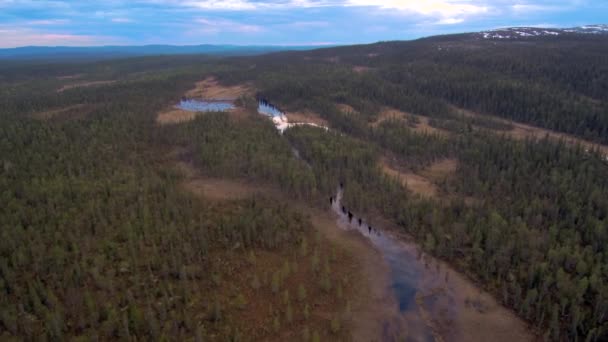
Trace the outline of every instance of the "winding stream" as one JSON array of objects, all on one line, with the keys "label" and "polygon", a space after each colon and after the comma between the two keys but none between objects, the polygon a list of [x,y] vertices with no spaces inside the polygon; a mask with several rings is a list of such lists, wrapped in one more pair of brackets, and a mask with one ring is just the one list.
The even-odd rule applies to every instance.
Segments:
[{"label": "winding stream", "polygon": [[[379,251],[390,272],[390,287],[385,290],[388,295],[395,298],[395,307],[391,309],[397,318],[382,322],[384,328],[379,340],[386,341],[402,340],[409,341],[468,341],[490,341],[494,342],[533,341],[535,337],[524,322],[507,309],[498,303],[495,298],[485,292],[464,276],[446,264],[422,252],[415,243],[393,235],[377,227],[344,208],[342,202],[342,189],[338,189],[336,196],[332,198],[332,210],[337,216],[337,225],[344,230],[356,231],[368,240],[375,249]],[[269,117],[281,135],[286,129],[299,125],[310,125],[327,130],[329,128],[310,123],[289,123],[285,114],[265,100],[259,100],[258,105],[258,113]],[[294,156],[299,157],[298,151],[294,149]]]},{"label": "winding stream", "polygon": [[322,126],[312,123],[289,123],[286,115],[277,108],[268,102],[264,100],[260,100],[258,103],[258,113],[269,117],[273,122],[278,131],[283,134],[286,129],[300,125],[305,125],[322,128],[323,129],[328,130],[328,127]]},{"label": "winding stream", "polygon": [[[416,244],[409,242],[378,229],[353,213],[350,219],[349,210],[342,205],[342,192],[340,188],[332,202],[331,209],[337,216],[338,226],[346,230],[355,230],[367,239],[380,252],[390,269],[390,289],[396,298],[401,323],[395,329],[399,331],[399,337],[409,341],[494,341],[524,341],[533,339],[524,323],[509,311],[497,303],[492,296],[482,291],[467,279],[444,263],[420,251]],[[394,340],[394,337],[384,337],[384,340]]]}]

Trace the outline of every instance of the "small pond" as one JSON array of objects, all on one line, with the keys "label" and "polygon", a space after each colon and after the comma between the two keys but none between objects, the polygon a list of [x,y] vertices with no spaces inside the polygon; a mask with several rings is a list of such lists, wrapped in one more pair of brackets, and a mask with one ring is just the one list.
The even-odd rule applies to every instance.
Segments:
[{"label": "small pond", "polygon": [[220,112],[227,111],[231,109],[235,108],[232,102],[228,101],[211,101],[203,100],[185,99],[180,101],[180,103],[175,107],[184,110],[194,112]]}]

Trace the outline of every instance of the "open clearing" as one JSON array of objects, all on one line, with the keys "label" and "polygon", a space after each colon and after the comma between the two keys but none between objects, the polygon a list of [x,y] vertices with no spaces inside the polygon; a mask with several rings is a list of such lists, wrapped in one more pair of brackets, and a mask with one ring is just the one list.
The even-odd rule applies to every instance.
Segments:
[{"label": "open clearing", "polygon": [[339,110],[345,113],[357,113],[357,111],[351,106],[347,104],[338,104],[336,105]]},{"label": "open clearing", "polygon": [[[316,240],[319,251],[325,255],[337,253],[339,266],[335,265],[332,270],[339,273],[339,278],[350,279],[344,285],[344,293],[350,300],[350,312],[343,313],[343,330],[350,333],[354,341],[400,340],[405,337],[415,338],[422,328],[412,324],[417,321],[415,312],[400,312],[391,284],[390,269],[379,251],[374,248],[369,240],[355,230],[345,230],[340,227],[334,214],[326,210],[319,209],[301,201],[291,201],[293,208],[310,217],[315,231],[320,233],[321,239],[308,235],[309,241]],[[418,312],[432,329],[437,341],[449,340],[458,341],[530,341],[534,339],[525,323],[513,313],[499,304],[494,297],[483,291],[472,281],[446,264],[422,253],[423,260],[428,259],[428,277],[421,280],[430,284],[438,278],[446,279],[444,287],[434,288],[428,293],[419,293]],[[212,179],[201,176],[197,169],[185,162],[178,162],[177,166],[184,176],[183,189],[210,200],[225,200],[242,199],[257,193],[288,201],[284,194],[274,187],[262,186],[243,180]],[[269,325],[265,317],[272,316],[267,304],[276,302],[276,296],[266,290],[255,293],[246,287],[247,309],[238,314],[243,325],[243,331],[256,332],[250,328]],[[283,261],[294,258],[294,254],[258,251],[254,262],[247,266],[248,272],[235,272],[238,283],[249,283],[251,274],[264,274],[270,269],[280,269]],[[322,329],[340,308],[339,300],[313,301],[314,310],[311,318],[305,326]],[[289,282],[282,286],[295,294],[295,289],[302,283],[308,288],[315,288],[315,282],[309,278],[308,262],[302,262]],[[386,233],[392,235],[408,248],[416,251],[418,247],[395,224],[377,217],[374,222],[384,227]],[[422,172],[433,177],[445,177],[456,168],[457,162],[450,158],[435,163]],[[425,300],[432,300],[444,307],[455,307],[459,314],[455,316],[449,316],[427,310]],[[300,338],[298,332],[303,328],[292,327],[271,340],[295,340]],[[420,176],[416,175],[424,184],[424,194],[433,187],[432,183]],[[235,265],[241,256],[233,255]],[[395,170],[391,173],[403,174]],[[292,262],[297,263],[298,257]]]},{"label": "open clearing", "polygon": [[32,118],[43,120],[47,120],[55,118],[73,119],[81,117],[87,112],[87,105],[83,104],[77,104],[66,107],[48,111],[38,112],[31,114]]},{"label": "open clearing", "polygon": [[[253,90],[249,85],[224,86],[220,85],[214,78],[207,78],[204,80],[196,83],[194,88],[185,93],[185,97],[217,101],[224,100],[229,101],[233,101],[242,96],[251,94]],[[172,106],[157,114],[156,122],[162,125],[169,124],[177,124],[193,120],[197,116],[197,112],[188,111]],[[248,115],[242,108],[237,107],[227,112],[233,119],[242,119]]]},{"label": "open clearing", "polygon": [[458,163],[457,159],[451,158],[446,158],[433,163],[428,167],[419,172],[419,174],[429,179],[437,181],[442,179],[454,173],[456,170]]},{"label": "open clearing", "polygon": [[[411,237],[403,232],[402,228],[383,218],[375,217],[377,224],[383,227],[384,232],[400,242],[401,246],[419,255],[426,266],[425,277],[420,281],[428,291],[416,294],[424,301],[418,301],[418,309],[422,315],[430,314],[428,324],[433,326],[433,330],[439,334],[442,340],[453,341],[482,342],[489,341],[500,342],[523,341],[532,341],[536,340],[526,323],[511,311],[503,306],[489,293],[483,290],[472,280],[444,261],[436,259],[420,250]],[[429,300],[439,307],[457,311],[458,315],[450,315],[446,313],[429,311],[425,312],[428,306],[425,302]],[[437,286],[438,278],[442,284]],[[430,320],[433,315],[435,319]]]},{"label": "open clearing", "polygon": [[280,196],[278,190],[266,185],[255,185],[251,183],[238,180],[227,179],[210,177],[206,177],[199,173],[197,169],[190,164],[185,162],[177,162],[176,167],[185,178],[181,185],[185,190],[210,200],[235,200],[247,198],[257,194],[268,195],[272,197]]},{"label": "open clearing", "polygon": [[60,80],[75,79],[80,78],[85,74],[74,74],[72,75],[59,76],[56,78]]},{"label": "open clearing", "polygon": [[579,144],[584,147],[590,149],[596,148],[604,155],[608,155],[608,146],[595,143],[567,134],[554,131],[529,125],[508,120],[496,116],[488,115],[483,115],[459,108],[456,108],[461,115],[472,117],[488,117],[503,123],[511,124],[514,128],[508,131],[504,131],[504,134],[515,139],[522,140],[534,138],[535,139],[542,139],[546,137],[556,140],[561,140],[572,145]]},{"label": "open clearing", "polygon": [[457,169],[457,160],[453,159],[443,159],[435,162],[428,167],[415,173],[411,171],[406,171],[392,165],[388,159],[385,157],[380,160],[380,169],[387,175],[393,177],[410,190],[415,193],[425,197],[437,197],[439,190],[436,184],[436,182],[440,181],[452,174]]},{"label": "open clearing", "polygon": [[241,96],[251,94],[253,90],[251,86],[245,85],[224,86],[219,84],[215,78],[209,77],[202,81],[196,83],[195,88],[188,91],[185,96],[189,98],[193,98],[209,100],[235,100]]},{"label": "open clearing", "polygon": [[386,159],[387,158],[382,158],[380,165],[381,170],[387,175],[396,179],[404,186],[415,193],[425,197],[436,197],[438,190],[437,186],[428,179],[420,175],[410,172],[402,171],[392,167]]},{"label": "open clearing", "polygon": [[304,111],[302,112],[286,112],[285,114],[290,124],[291,123],[299,123],[314,124],[327,127],[329,125],[327,121],[319,116],[318,114],[308,111]]},{"label": "open clearing", "polygon": [[409,118],[413,118],[417,119],[417,123],[412,128],[415,132],[426,134],[435,134],[445,136],[449,134],[447,131],[433,127],[429,123],[429,118],[427,117],[404,112],[394,109],[390,108],[386,108],[380,112],[376,120],[370,124],[374,127],[378,126],[385,121],[390,120],[406,120]]},{"label": "open clearing", "polygon": [[82,87],[89,87],[103,85],[107,85],[112,84],[118,82],[115,80],[107,80],[103,81],[92,81],[82,82],[71,84],[65,85],[58,89],[57,92],[60,93],[70,89]]},{"label": "open clearing", "polygon": [[362,74],[363,73],[370,71],[372,68],[364,66],[354,66],[352,70],[356,73]]},{"label": "open clearing", "polygon": [[[353,231],[346,231],[337,227],[335,217],[328,211],[315,208],[304,202],[293,202],[294,208],[310,217],[314,228],[322,235],[319,252],[325,255],[334,254],[337,250],[339,266],[331,269],[339,279],[349,279],[344,284],[344,294],[350,303],[350,313],[346,312],[343,317],[343,331],[351,334],[354,341],[366,342],[375,340],[380,336],[395,338],[401,333],[402,320],[397,309],[398,306],[390,288],[389,270],[381,255],[359,234]],[[182,184],[184,190],[209,200],[234,200],[243,199],[259,193],[278,199],[288,200],[279,190],[271,186],[262,186],[242,180],[232,180],[204,177],[191,165],[185,162],[177,162],[176,166],[185,178]],[[271,322],[259,320],[268,315],[268,304],[276,301],[276,295],[267,298],[252,293],[249,297],[248,309],[240,314],[243,322],[248,322],[249,327],[271,326]],[[275,252],[257,252],[255,264],[246,272],[242,272],[241,283],[247,283],[251,274],[265,274],[270,270],[280,268],[284,260],[289,259],[293,255],[279,255]],[[313,301],[312,319],[306,325],[311,328],[326,327],[327,322],[335,316],[335,312],[342,310],[338,301]],[[317,287],[316,280],[310,278],[310,272],[305,272],[308,262],[298,267],[300,271],[289,284],[283,286],[295,295],[298,284],[303,284],[309,289]],[[291,327],[290,332],[282,334],[275,340],[300,340],[300,329]],[[309,236],[309,241],[314,240]]]}]

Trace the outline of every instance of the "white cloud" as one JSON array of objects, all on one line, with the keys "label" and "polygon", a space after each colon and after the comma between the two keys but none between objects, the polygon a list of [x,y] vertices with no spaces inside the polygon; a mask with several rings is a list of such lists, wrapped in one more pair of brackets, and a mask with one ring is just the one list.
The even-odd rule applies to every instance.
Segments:
[{"label": "white cloud", "polygon": [[34,20],[26,22],[25,24],[31,26],[43,26],[58,25],[62,25],[66,24],[70,22],[70,20],[64,19],[48,19],[44,20]]},{"label": "white cloud", "polygon": [[441,25],[451,25],[460,23],[464,22],[464,19],[462,18],[443,18],[445,19],[440,19],[440,20],[436,22],[436,24]]},{"label": "white cloud", "polygon": [[307,28],[305,29],[314,28],[321,28],[328,27],[332,24],[326,21],[297,21],[285,25],[294,28]]},{"label": "white cloud", "polygon": [[438,16],[446,18],[450,18],[467,15],[479,14],[488,12],[489,7],[485,5],[480,5],[472,4],[471,1],[449,0],[382,0],[378,1],[370,0],[348,0],[346,5],[353,6],[358,6],[379,7],[383,9],[388,9],[404,11],[430,16]]},{"label": "white cloud", "polygon": [[6,26],[0,26],[0,48],[11,48],[23,46],[94,46],[108,44],[115,44],[119,42],[116,38],[104,36],[84,35],[69,34],[65,33],[48,32],[27,28],[17,28]]},{"label": "white cloud", "polygon": [[127,18],[120,17],[116,18],[112,18],[111,21],[117,23],[132,23],[133,21],[134,20]]},{"label": "white cloud", "polygon": [[198,8],[208,10],[233,10],[237,11],[250,10],[279,9],[302,8],[331,7],[372,7],[384,9],[395,10],[408,11],[426,15],[434,15],[438,14],[446,17],[459,15],[483,13],[487,12],[489,7],[485,4],[485,0],[264,0],[260,1],[246,0],[188,0],[184,1],[174,0],[142,0],[145,2],[166,4]]},{"label": "white cloud", "polygon": [[246,0],[214,0],[190,1],[191,0],[180,3],[185,6],[208,10],[254,10],[258,8],[256,4]]},{"label": "white cloud", "polygon": [[550,11],[554,11],[565,10],[568,8],[564,6],[541,5],[539,4],[519,3],[511,6],[511,8],[514,12],[519,13],[541,12]]},{"label": "white cloud", "polygon": [[222,19],[215,19],[199,18],[194,21],[196,26],[192,27],[188,32],[190,34],[214,34],[224,32],[253,33],[258,33],[264,31],[264,28],[262,26],[246,24],[241,23],[230,20]]}]

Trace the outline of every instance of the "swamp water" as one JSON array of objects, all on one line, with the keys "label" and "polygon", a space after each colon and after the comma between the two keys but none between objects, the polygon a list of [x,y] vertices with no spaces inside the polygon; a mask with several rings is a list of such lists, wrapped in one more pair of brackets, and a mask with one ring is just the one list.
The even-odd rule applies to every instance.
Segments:
[{"label": "swamp water", "polygon": [[176,108],[188,111],[195,112],[221,112],[230,110],[235,108],[232,102],[228,101],[212,101],[202,100],[186,99],[182,99]]},{"label": "swamp water", "polygon": [[385,290],[395,298],[394,311],[399,318],[393,322],[385,322],[383,341],[403,340],[410,341],[483,341],[490,339],[494,342],[503,341],[525,341],[534,339],[523,322],[508,310],[496,302],[494,298],[477,287],[473,283],[444,263],[422,252],[415,243],[394,236],[375,227],[362,218],[353,213],[350,219],[348,208],[342,207],[342,190],[339,190],[331,205],[332,210],[337,216],[337,226],[345,230],[356,231],[369,241],[384,259],[390,271],[389,278],[390,288]]}]

